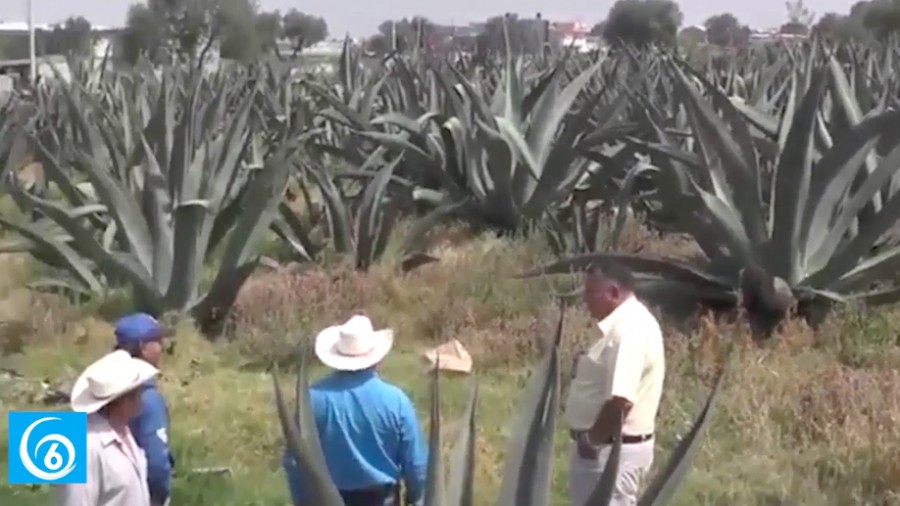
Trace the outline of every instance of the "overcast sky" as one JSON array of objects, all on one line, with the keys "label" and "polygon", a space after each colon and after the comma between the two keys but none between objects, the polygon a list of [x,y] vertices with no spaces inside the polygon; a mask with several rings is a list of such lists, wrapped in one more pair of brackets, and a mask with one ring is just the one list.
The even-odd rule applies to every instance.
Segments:
[{"label": "overcast sky", "polygon": [[[437,0],[259,0],[264,10],[278,9],[285,11],[293,7],[305,12],[325,17],[332,36],[341,37],[347,32],[356,37],[371,35],[383,20],[419,14],[441,23],[465,24],[471,21],[479,21],[504,12],[516,12],[523,16],[530,16],[540,11],[544,18],[555,21],[581,21],[592,24],[604,18],[614,0]],[[785,0],[679,0],[681,9],[685,16],[685,25],[698,24],[711,15],[730,11],[743,22],[755,28],[770,28],[783,23],[786,17]],[[137,0],[33,0],[36,23],[53,23],[61,21],[70,15],[82,15],[94,24],[117,26],[123,25],[127,8]],[[0,0],[0,22],[25,21],[27,17],[27,0]],[[832,12],[847,13],[853,0],[806,0],[807,6],[817,15]]]}]

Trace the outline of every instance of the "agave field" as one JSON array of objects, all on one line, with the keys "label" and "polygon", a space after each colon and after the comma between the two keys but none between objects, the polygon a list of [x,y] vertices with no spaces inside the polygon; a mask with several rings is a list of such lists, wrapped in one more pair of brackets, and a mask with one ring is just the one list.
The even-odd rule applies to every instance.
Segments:
[{"label": "agave field", "polygon": [[[140,66],[96,76],[77,71],[72,84],[46,83],[28,103],[14,101],[3,106],[0,127],[2,190],[25,217],[0,216],[6,234],[0,252],[30,253],[46,274],[31,287],[90,298],[121,287],[130,290],[136,307],[157,314],[172,312],[189,315],[210,337],[218,334],[240,288],[258,264],[261,241],[275,238],[294,261],[308,264],[338,254],[362,270],[385,260],[387,239],[405,221],[399,269],[407,270],[438,259],[428,255],[426,237],[437,226],[450,221],[497,234],[543,234],[559,258],[523,274],[523,278],[563,274],[614,257],[636,272],[642,297],[663,307],[674,301],[694,308],[744,312],[761,335],[767,335],[792,309],[812,321],[839,304],[891,304],[900,297],[896,273],[900,264],[900,114],[896,84],[898,47],[825,47],[814,42],[761,48],[699,66],[664,53],[623,51],[602,56],[559,54],[532,58],[507,54],[476,61],[468,57],[446,59],[418,53],[392,56],[377,70],[362,65],[358,51],[346,44],[335,74],[298,74],[274,61],[207,74],[187,68]],[[556,352],[551,348],[523,395],[517,452],[511,452],[504,477],[502,504],[547,504],[548,460],[534,457],[546,454],[558,389]],[[701,254],[689,259],[621,253],[616,246],[626,215],[634,215],[660,233],[690,236]],[[298,427],[292,423],[284,403],[279,403],[287,436],[309,478],[320,482],[316,504],[341,504],[309,445],[313,440],[301,401]],[[663,504],[683,474],[714,399],[712,394],[693,429],[641,504]],[[471,449],[461,452],[450,472],[454,484],[439,492],[440,461],[433,460],[428,504],[471,504]],[[595,494],[600,505],[609,494],[607,477]],[[33,179],[20,177],[24,165],[40,166]]]}]

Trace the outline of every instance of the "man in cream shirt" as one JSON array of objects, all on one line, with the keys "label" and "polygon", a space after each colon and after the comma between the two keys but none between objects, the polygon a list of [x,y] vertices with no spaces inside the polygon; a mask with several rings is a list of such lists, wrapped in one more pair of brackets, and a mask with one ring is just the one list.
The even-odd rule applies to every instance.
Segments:
[{"label": "man in cream shirt", "polygon": [[141,405],[140,386],[157,375],[158,370],[147,362],[131,357],[127,351],[117,350],[103,357],[86,368],[75,383],[71,396],[72,411],[88,413],[87,450],[86,460],[87,476],[86,484],[58,484],[55,506],[150,506],[150,493],[147,482],[147,462],[143,450],[138,446],[129,429],[128,422],[139,412]]},{"label": "man in cream shirt", "polygon": [[565,415],[573,442],[569,475],[569,493],[572,506],[584,506],[596,486],[610,453],[619,420],[623,420],[621,457],[616,485],[611,504],[615,506],[631,506],[636,504],[642,480],[653,463],[655,422],[662,391],[665,365],[663,341],[659,325],[652,313],[634,296],[634,279],[629,270],[613,262],[587,272],[585,283],[584,299],[590,314],[599,321],[597,338],[577,360],[565,406]]}]

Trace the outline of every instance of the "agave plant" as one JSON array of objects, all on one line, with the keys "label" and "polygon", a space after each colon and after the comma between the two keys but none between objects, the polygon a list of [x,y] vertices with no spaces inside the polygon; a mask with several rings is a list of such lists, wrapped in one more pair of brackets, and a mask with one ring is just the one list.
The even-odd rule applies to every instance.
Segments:
[{"label": "agave plant", "polygon": [[[387,190],[399,158],[386,162],[382,160],[383,150],[376,150],[358,171],[365,173],[372,169],[375,174],[358,194],[351,198],[344,193],[335,176],[323,167],[305,167],[304,171],[315,183],[325,209],[328,231],[325,237],[337,253],[352,256],[357,269],[366,270],[381,258],[386,248],[388,239],[401,207],[397,197],[388,198]],[[281,205],[279,217],[273,225],[274,230],[290,247],[299,260],[312,261],[326,245],[314,241],[310,228],[288,205]],[[312,198],[306,197],[307,205]]]},{"label": "agave plant", "polygon": [[[611,256],[632,266],[642,277],[642,291],[651,298],[677,297],[727,305],[737,304],[742,270],[763,271],[769,278],[768,283],[787,288],[806,308],[811,304],[854,301],[888,303],[897,301],[900,289],[887,281],[897,269],[900,247],[883,239],[900,217],[900,198],[892,193],[879,207],[873,205],[900,170],[900,146],[895,134],[900,115],[896,110],[877,111],[854,125],[825,148],[817,149],[816,134],[820,119],[819,108],[828,81],[823,65],[814,69],[807,92],[796,101],[772,176],[768,179],[748,123],[730,100],[716,87],[674,64],[671,73],[694,135],[696,151],[687,151],[668,139],[642,145],[655,159],[656,197],[661,208],[674,214],[674,230],[692,235],[710,262],[700,268],[676,260],[646,258],[630,255],[602,254],[574,257],[540,268],[528,275],[563,273]],[[759,321],[759,331],[768,332],[779,319]],[[875,148],[879,143],[889,142],[886,155],[880,157]],[[704,98],[694,81],[700,81],[711,99]]]},{"label": "agave plant", "polygon": [[[502,231],[512,231],[540,219],[567,199],[588,168],[590,161],[581,156],[578,147],[587,131],[602,132],[618,121],[618,114],[626,102],[627,94],[609,97],[610,89],[602,89],[582,96],[589,81],[594,78],[602,62],[593,65],[563,85],[565,61],[531,78],[528,74],[521,57],[509,57],[500,82],[492,92],[488,87],[471,81],[451,66],[449,77],[434,69],[435,80],[440,83],[452,109],[443,113],[438,124],[427,117],[408,119],[391,116],[381,120],[398,129],[392,136],[364,134],[388,146],[403,148],[405,155],[435,176],[440,185],[436,190],[444,194],[444,201],[452,205],[463,203],[469,219]],[[601,102],[603,123],[593,123],[592,118]],[[573,113],[569,113],[579,97],[583,105]]]},{"label": "agave plant", "polygon": [[[68,275],[55,281],[74,290],[97,292],[112,284],[124,283],[132,289],[141,308],[155,314],[170,310],[192,313],[205,330],[212,330],[229,309],[238,289],[255,266],[255,247],[275,213],[287,180],[292,153],[300,146],[286,142],[256,170],[242,164],[251,135],[250,116],[256,91],[238,84],[215,89],[211,82],[167,68],[160,79],[145,75],[115,82],[115,95],[98,98],[75,85],[61,89],[77,138],[82,139],[70,161],[47,147],[36,134],[31,136],[47,177],[63,197],[59,199],[43,198],[21,188],[14,178],[6,177],[6,186],[20,207],[36,210],[67,234],[67,238],[51,235],[35,224],[23,224],[0,218],[0,223],[32,241],[36,258],[49,258]],[[216,274],[206,292],[201,292],[204,271],[221,240],[227,240]]]},{"label": "agave plant", "polygon": [[[550,504],[553,452],[559,396],[559,348],[562,336],[565,309],[563,305],[555,335],[544,356],[527,381],[513,418],[499,494],[495,504],[506,506],[546,506]],[[435,366],[431,380],[430,431],[429,437],[430,449],[424,506],[472,506],[474,500],[476,407],[478,394],[477,384],[473,385],[463,416],[458,440],[451,451],[446,482],[444,478],[440,436],[441,425],[438,370]],[[308,505],[342,506],[343,502],[328,473],[308,397],[305,353],[296,382],[296,405],[293,413],[288,409],[278,379],[277,368],[273,373],[276,406],[288,449],[296,463],[308,497]],[[726,367],[722,367],[714,386],[690,431],[682,437],[669,460],[650,482],[639,502],[641,506],[660,506],[670,503],[689,468],[711,418],[715,403],[721,390]],[[613,449],[602,477],[586,506],[605,506],[609,504],[614,489],[621,446],[619,441]]]}]

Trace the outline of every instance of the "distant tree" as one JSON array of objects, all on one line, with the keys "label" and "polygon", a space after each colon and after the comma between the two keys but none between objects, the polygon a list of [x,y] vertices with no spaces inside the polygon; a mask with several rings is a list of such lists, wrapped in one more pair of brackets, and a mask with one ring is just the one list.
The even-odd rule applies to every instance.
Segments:
[{"label": "distant tree", "polygon": [[884,41],[900,32],[900,0],[873,0],[866,3],[860,2],[852,7],[850,17],[856,19],[861,19],[865,28],[870,31],[872,36],[878,40]]},{"label": "distant tree", "polygon": [[817,25],[818,30],[824,38],[835,37],[841,41],[850,40],[854,40],[866,42],[870,42],[876,39],[876,30],[866,26],[866,16],[868,12],[873,6],[874,2],[863,0],[855,3],[846,16],[831,16],[827,15],[822,18]]},{"label": "distant tree", "polygon": [[540,52],[546,33],[546,28],[543,20],[533,19],[522,19],[512,12],[507,14],[490,18],[486,21],[484,29],[478,40],[479,48],[483,50],[500,51],[505,51],[505,41],[503,29],[505,23],[508,34],[511,50],[516,53],[536,54]]},{"label": "distant tree", "polygon": [[843,15],[835,13],[827,13],[821,17],[812,29],[812,33],[824,40],[832,42],[846,42],[853,39],[864,40],[867,35],[861,21],[855,21],[848,15]]},{"label": "distant tree", "polygon": [[857,20],[861,22],[864,18],[866,13],[873,4],[873,2],[868,0],[860,0],[852,6],[848,15],[852,19]]},{"label": "distant tree", "polygon": [[218,0],[147,0],[146,4],[133,4],[129,9],[124,30],[121,35],[123,43],[123,55],[127,61],[135,61],[139,54],[144,53],[156,60],[167,54],[187,59],[203,56],[215,40],[219,30],[218,24],[222,19],[218,9],[222,3]]},{"label": "distant tree", "polygon": [[212,22],[211,36],[219,40],[220,57],[224,58],[247,62],[257,58],[261,51],[261,44],[257,27],[257,18],[256,7],[248,0],[219,0]]},{"label": "distant tree", "polygon": [[325,39],[328,34],[327,24],[323,18],[306,14],[293,9],[283,15],[279,11],[259,12],[258,0],[147,0],[146,3],[136,3],[129,9],[125,28],[122,32],[119,47],[123,58],[130,62],[136,61],[140,54],[146,54],[154,61],[160,61],[171,56],[191,60],[206,57],[217,42],[220,57],[242,61],[251,61],[263,54],[273,51],[279,38],[288,37],[298,51]]},{"label": "distant tree", "polygon": [[604,32],[606,24],[605,20],[597,23],[591,28],[590,35],[595,36],[602,36]]},{"label": "distant tree", "polygon": [[256,15],[256,27],[257,37],[260,47],[263,52],[271,52],[276,46],[276,42],[282,35],[282,16],[278,10],[270,12],[261,12]]},{"label": "distant tree", "polygon": [[809,35],[812,26],[815,14],[808,9],[803,0],[788,0],[785,4],[788,16],[788,22],[782,25],[779,32],[785,34],[804,35]]},{"label": "distant tree", "polygon": [[836,38],[836,35],[840,30],[843,24],[847,22],[847,16],[832,12],[822,16],[813,27],[813,33],[819,36],[830,39]]},{"label": "distant tree", "polygon": [[610,10],[608,15],[603,33],[603,37],[611,44],[630,44],[640,47],[654,44],[667,45],[674,45],[676,41],[678,30],[683,20],[683,16],[677,3],[672,0],[617,0]]},{"label": "distant tree", "polygon": [[282,22],[282,34],[293,42],[295,52],[298,52],[305,48],[325,40],[328,35],[328,29],[326,21],[322,18],[300,12],[295,9],[291,9],[284,16]]},{"label": "distant tree", "polygon": [[136,3],[130,6],[127,12],[125,26],[120,35],[121,57],[126,61],[133,64],[143,53],[152,60],[156,60],[160,55],[165,39],[165,29],[158,15],[151,10],[146,4]]},{"label": "distant tree", "polygon": [[60,24],[54,26],[51,31],[45,35],[45,52],[49,54],[65,54],[86,55],[92,53],[93,43],[92,28],[90,22],[83,17],[79,16],[77,17],[70,17]]},{"label": "distant tree", "polygon": [[365,45],[366,51],[378,55],[386,55],[391,49],[388,39],[383,34],[379,33],[372,36],[366,40]]},{"label": "distant tree", "polygon": [[164,24],[166,34],[165,41],[171,50],[183,58],[190,59],[201,57],[208,51],[219,33],[219,23],[221,19],[219,12],[222,3],[218,0],[147,0],[149,8],[157,15],[157,19]]},{"label": "distant tree", "polygon": [[707,32],[707,40],[709,43],[723,47],[744,47],[749,41],[750,32],[749,28],[741,24],[735,16],[729,13],[725,13],[709,17],[704,24]]},{"label": "distant tree", "polygon": [[420,16],[416,16],[412,18],[404,18],[400,20],[386,20],[379,25],[378,30],[383,42],[376,42],[377,48],[387,52],[395,49],[401,52],[412,50],[417,44],[421,47],[428,47],[433,40],[436,27],[434,23],[428,19]]}]

